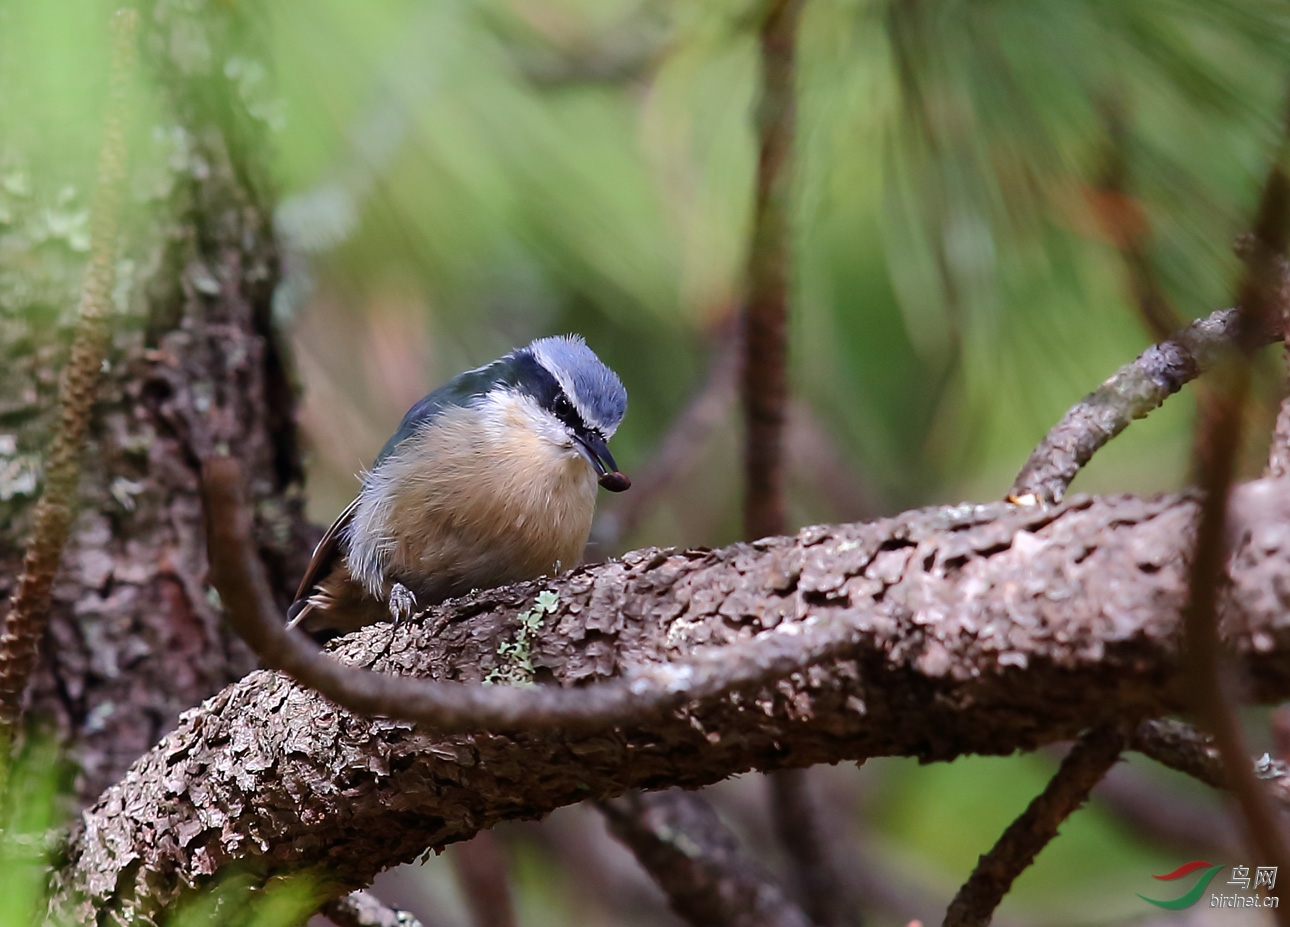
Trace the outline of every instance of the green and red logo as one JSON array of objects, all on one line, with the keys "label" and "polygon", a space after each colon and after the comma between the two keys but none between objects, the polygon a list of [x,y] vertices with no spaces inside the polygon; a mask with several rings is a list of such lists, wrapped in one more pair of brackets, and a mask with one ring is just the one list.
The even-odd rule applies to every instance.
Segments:
[{"label": "green and red logo", "polygon": [[1177,898],[1170,900],[1158,900],[1138,894],[1140,898],[1158,907],[1171,910],[1180,910],[1194,905],[1202,896],[1215,874],[1225,866],[1215,865],[1206,861],[1199,860],[1186,863],[1169,873],[1162,875],[1153,875],[1154,879],[1171,882],[1183,879],[1202,869],[1204,871],[1189,891]]}]

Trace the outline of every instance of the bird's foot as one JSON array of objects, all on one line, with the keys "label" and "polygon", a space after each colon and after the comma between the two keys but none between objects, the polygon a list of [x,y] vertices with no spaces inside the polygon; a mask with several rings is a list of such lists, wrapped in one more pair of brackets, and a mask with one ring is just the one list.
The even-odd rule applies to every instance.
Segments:
[{"label": "bird's foot", "polygon": [[400,624],[410,618],[417,611],[417,603],[414,593],[401,583],[394,583],[390,591],[388,599],[388,606],[389,612],[395,624]]}]

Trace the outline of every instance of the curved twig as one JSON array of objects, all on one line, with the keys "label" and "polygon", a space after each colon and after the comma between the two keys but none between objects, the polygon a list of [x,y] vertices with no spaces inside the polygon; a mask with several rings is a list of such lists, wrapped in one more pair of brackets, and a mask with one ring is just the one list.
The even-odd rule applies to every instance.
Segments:
[{"label": "curved twig", "polygon": [[[1097,451],[1127,427],[1133,420],[1143,418],[1186,384],[1215,365],[1233,348],[1240,324],[1238,309],[1223,309],[1191,324],[1166,341],[1153,345],[1073,406],[1034,450],[1009,489],[1008,499],[1023,504],[1059,502],[1078,473]],[[1262,345],[1280,340],[1280,332],[1269,329],[1260,336]]]},{"label": "curved twig", "polygon": [[232,458],[210,458],[203,462],[203,490],[206,509],[211,581],[223,600],[229,620],[267,668],[280,670],[352,711],[428,724],[443,733],[483,730],[530,730],[611,727],[659,715],[694,699],[769,682],[812,664],[837,656],[855,642],[855,632],[842,622],[818,623],[812,628],[796,627],[789,633],[773,628],[734,648],[712,648],[710,655],[700,651],[683,665],[657,665],[630,677],[576,690],[551,686],[523,687],[468,685],[394,676],[344,665],[318,652],[313,641],[297,630],[286,628],[255,551],[248,514],[243,503],[241,468]]}]

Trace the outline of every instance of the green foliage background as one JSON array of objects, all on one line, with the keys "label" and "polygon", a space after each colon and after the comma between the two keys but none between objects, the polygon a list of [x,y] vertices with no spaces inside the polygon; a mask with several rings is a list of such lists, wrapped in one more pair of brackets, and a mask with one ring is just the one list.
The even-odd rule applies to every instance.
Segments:
[{"label": "green foliage background", "polygon": [[[1282,119],[1290,36],[1287,6],[1271,0],[940,0],[809,0],[802,28],[791,345],[794,394],[817,427],[793,474],[793,518],[800,524],[858,515],[839,504],[845,479],[874,515],[937,502],[999,498],[1036,441],[1070,404],[1147,346],[1114,237],[1131,233],[1179,315],[1190,319],[1228,304],[1236,270],[1229,243],[1244,229]],[[351,497],[355,479],[410,403],[444,379],[543,333],[580,331],[627,382],[632,406],[614,448],[627,473],[642,471],[671,423],[704,382],[714,344],[741,302],[755,150],[750,118],[756,71],[756,2],[632,0],[267,0],[249,12],[265,55],[225,62],[226,92],[240,94],[269,128],[288,273],[276,306],[296,340],[315,516],[326,521]],[[23,239],[77,246],[99,133],[109,2],[0,0],[0,228],[20,202],[41,198],[40,224]],[[926,766],[885,760],[861,775],[888,800],[862,823],[900,858],[952,888],[1043,781],[1045,757]],[[1132,892],[1181,860],[1176,850],[1148,847],[1095,810],[1076,817],[1002,909],[1018,917],[1095,923],[1141,913]],[[645,544],[723,544],[738,537],[737,413],[731,408],[679,482],[611,552]],[[1186,475],[1192,402],[1184,395],[1113,443],[1075,483],[1079,491],[1162,491],[1179,487]],[[137,208],[152,202],[148,166],[183,154],[144,77],[135,143]],[[550,863],[518,843],[525,924],[556,923],[569,903]],[[1108,232],[1105,197],[1109,165],[1119,164],[1125,208]],[[0,297],[21,283],[14,256],[0,253]],[[820,453],[842,462],[821,477]]]}]

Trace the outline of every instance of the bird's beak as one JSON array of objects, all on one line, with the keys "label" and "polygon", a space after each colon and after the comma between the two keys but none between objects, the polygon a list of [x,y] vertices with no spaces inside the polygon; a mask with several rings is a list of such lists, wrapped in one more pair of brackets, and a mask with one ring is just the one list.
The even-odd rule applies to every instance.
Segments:
[{"label": "bird's beak", "polygon": [[588,433],[576,436],[579,446],[594,468],[599,478],[599,482],[602,487],[613,492],[623,492],[631,486],[630,478],[619,471],[616,463],[603,438],[598,435]]}]

